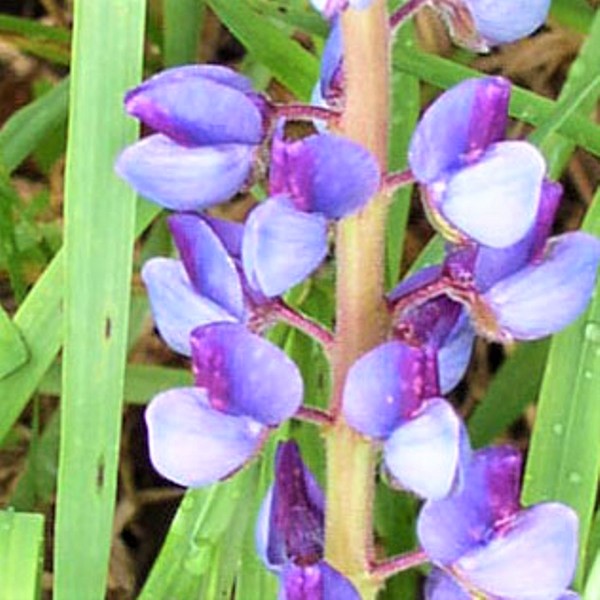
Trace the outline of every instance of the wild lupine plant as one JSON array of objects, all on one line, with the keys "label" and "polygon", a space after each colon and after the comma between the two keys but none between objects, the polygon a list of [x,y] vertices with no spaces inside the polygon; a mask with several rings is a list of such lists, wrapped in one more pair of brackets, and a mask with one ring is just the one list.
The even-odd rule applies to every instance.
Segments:
[{"label": "wild lupine plant", "polygon": [[[290,418],[318,424],[326,444],[327,483],[324,491],[304,464],[295,441],[281,442],[276,452],[273,481],[258,517],[256,535],[258,555],[280,579],[280,597],[290,600],[374,598],[386,579],[401,571],[430,563],[424,595],[430,600],[457,600],[470,598],[548,600],[578,597],[568,590],[577,565],[578,517],[568,506],[550,502],[524,508],[519,502],[522,458],[517,449],[502,445],[473,452],[463,420],[446,397],[465,375],[476,336],[504,344],[548,336],[565,327],[585,310],[593,288],[600,256],[600,241],[579,231],[551,237],[553,219],[561,197],[561,185],[549,180],[544,158],[533,144],[506,136],[511,83],[500,76],[466,80],[439,96],[422,115],[410,143],[407,172],[387,171],[389,35],[424,4],[443,15],[456,41],[478,51],[525,36],[544,23],[550,0],[492,2],[485,0],[411,0],[388,19],[383,1],[312,0],[332,25],[311,105],[280,105],[253,90],[250,81],[226,67],[199,65],[171,69],[153,77],[126,96],[125,109],[155,132],[121,153],[117,172],[145,197],[174,212],[168,219],[179,258],[151,258],[141,270],[159,333],[174,351],[191,358],[195,386],[170,390],[155,397],[146,411],[151,459],[159,474],[183,486],[201,487],[232,476],[258,455],[275,429]],[[396,188],[418,182],[423,206],[433,228],[447,241],[443,261],[413,273],[387,294],[383,288],[383,236],[387,206]],[[380,476],[394,488],[424,500],[416,527],[420,547],[413,552],[383,560],[374,553],[372,517],[375,481]],[[331,363],[333,393],[327,410],[305,405],[302,376],[293,361],[262,335],[279,321],[299,329],[321,344]],[[286,303],[286,292],[309,277],[328,259],[337,265],[337,311],[333,331],[302,314]],[[267,198],[255,203],[243,223],[217,218],[208,210],[259,183],[265,187]],[[306,120],[314,132],[300,138],[289,135],[289,123]]]}]

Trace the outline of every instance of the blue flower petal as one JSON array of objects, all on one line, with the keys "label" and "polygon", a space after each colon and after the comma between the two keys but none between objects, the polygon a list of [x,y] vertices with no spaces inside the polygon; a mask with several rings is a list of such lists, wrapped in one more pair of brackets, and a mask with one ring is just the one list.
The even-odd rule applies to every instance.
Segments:
[{"label": "blue flower petal", "polygon": [[504,44],[512,42],[525,37],[540,27],[546,20],[550,6],[551,0],[504,0],[500,3],[496,0],[464,0],[471,12],[478,32],[492,45]]},{"label": "blue flower petal", "polygon": [[489,145],[502,139],[506,126],[508,101],[510,94],[510,81],[499,77],[487,77],[480,79],[470,79],[462,82],[444,93],[427,109],[414,132],[409,149],[409,163],[412,171],[419,182],[429,184],[439,179],[449,172],[471,162]]},{"label": "blue flower petal", "polygon": [[462,479],[460,489],[445,499],[427,502],[422,509],[417,524],[417,532],[420,543],[431,559],[439,565],[449,566],[473,549],[479,547],[488,539],[490,531],[495,524],[511,517],[519,510],[519,490],[521,459],[519,452],[511,447],[501,446],[476,452],[472,457],[470,463],[462,468]]},{"label": "blue flower petal", "polygon": [[210,408],[205,392],[196,388],[180,388],[167,391],[155,397],[148,406],[145,415],[148,429],[150,458],[157,471],[170,480],[187,487],[200,487],[213,483],[234,473],[258,451],[265,437],[266,428],[249,417],[228,415]]},{"label": "blue flower petal", "polygon": [[442,398],[435,398],[428,401],[419,413],[403,423],[394,431],[384,446],[384,461],[395,481],[405,488],[426,499],[439,499],[447,496],[451,490],[457,474],[460,452],[461,429],[462,425],[460,420],[449,403]]},{"label": "blue flower petal", "polygon": [[211,228],[218,237],[229,255],[236,260],[241,259],[241,251],[244,227],[242,223],[222,219],[203,213],[202,218]]},{"label": "blue flower petal", "polygon": [[281,578],[281,588],[278,596],[279,600],[360,600],[360,596],[350,581],[324,561],[306,566],[298,566],[290,563],[284,571]]},{"label": "blue flower petal", "polygon": [[532,144],[518,141],[499,143],[490,147],[480,160],[460,170],[444,183],[433,184],[429,191],[433,204],[451,224],[479,243],[497,248],[511,245],[523,238],[531,227],[537,213],[545,170],[544,158]]},{"label": "blue flower petal", "polygon": [[438,362],[439,384],[441,393],[446,394],[456,387],[465,374],[471,359],[475,337],[475,332],[471,324],[467,314],[463,311],[456,324],[444,342],[438,352]]},{"label": "blue flower petal", "polygon": [[180,255],[190,279],[199,293],[213,301],[241,321],[245,318],[245,312],[243,294],[239,276],[235,264],[217,235],[209,225],[200,217],[196,215],[179,213],[171,216],[169,220],[169,226]]},{"label": "blue flower petal", "polygon": [[184,145],[259,144],[263,137],[262,117],[258,108],[246,94],[251,88],[248,79],[224,67],[210,66],[187,66],[170,69],[155,76],[127,94],[125,104],[128,112],[159,132]]},{"label": "blue flower petal", "polygon": [[549,335],[565,327],[582,313],[588,303],[594,288],[597,270],[600,259],[600,240],[583,232],[575,232],[562,235],[550,240],[547,251],[541,262],[532,264],[498,283],[487,292],[485,299],[496,316],[500,329],[516,339],[534,339]]},{"label": "blue flower petal", "polygon": [[125,149],[119,157],[115,166],[116,172],[132,186],[138,193],[164,207],[177,211],[200,210],[227,201],[241,189],[251,173],[254,150],[252,146],[237,144],[201,147],[187,147],[177,144],[165,136],[158,134],[148,137]]},{"label": "blue flower petal", "polygon": [[535,259],[543,250],[552,227],[554,217],[562,195],[562,185],[547,180],[543,182],[539,207],[534,223],[523,239],[515,244],[502,248],[478,247],[474,269],[474,274],[477,287],[480,292],[485,292],[496,283],[516,272]]},{"label": "blue flower petal", "polygon": [[206,389],[211,406],[228,413],[246,415],[267,426],[276,426],[296,413],[303,400],[303,382],[297,367],[287,355],[271,343],[248,331],[242,325],[231,323],[218,323],[196,329],[192,334],[192,364],[197,386]]},{"label": "blue flower petal", "polygon": [[350,426],[366,436],[381,439],[387,438],[403,420],[408,418],[421,405],[424,382],[423,377],[423,365],[424,357],[421,350],[398,341],[393,341],[381,345],[360,357],[349,370],[344,387],[343,396],[343,415]]},{"label": "blue flower petal", "polygon": [[320,213],[331,219],[339,219],[362,208],[377,191],[380,183],[380,173],[376,160],[365,148],[343,137],[326,133],[310,136],[298,141],[288,142],[276,136],[273,145],[273,157],[270,176],[270,190],[273,195],[281,194],[289,196],[299,210]]},{"label": "blue flower petal", "polygon": [[567,506],[557,503],[543,503],[518,513],[505,531],[498,533],[485,545],[474,550],[456,563],[456,568],[476,587],[492,595],[507,598],[525,598],[533,600],[545,600],[558,597],[566,590],[574,574],[577,562],[578,544],[578,520],[575,512]]},{"label": "blue flower petal", "polygon": [[177,352],[187,356],[191,356],[190,334],[198,326],[214,322],[227,321],[235,322],[236,318],[220,306],[199,294],[190,281],[182,263],[178,260],[163,258],[153,258],[146,262],[142,270],[142,278],[146,286],[154,319],[161,336],[170,347]]},{"label": "blue flower petal", "polygon": [[426,580],[425,589],[425,600],[472,600],[471,595],[464,591],[454,579],[443,571],[434,567]]},{"label": "blue flower petal", "polygon": [[251,212],[246,222],[242,246],[242,257],[244,272],[251,286],[261,291],[268,297],[278,296],[306,278],[322,263],[327,253],[327,224],[325,218],[319,215],[300,212],[283,199],[279,198],[272,198],[262,203]]},{"label": "blue flower petal", "polygon": [[335,84],[336,77],[338,77],[342,67],[343,53],[343,41],[341,21],[337,19],[333,21],[321,58],[320,79],[318,86],[320,97],[326,101],[329,97]]}]

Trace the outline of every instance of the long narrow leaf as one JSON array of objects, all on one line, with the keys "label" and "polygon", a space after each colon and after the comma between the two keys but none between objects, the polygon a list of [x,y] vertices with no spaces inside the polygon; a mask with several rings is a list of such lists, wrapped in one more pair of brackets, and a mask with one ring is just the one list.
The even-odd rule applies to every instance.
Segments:
[{"label": "long narrow leaf", "polygon": [[[580,519],[581,567],[585,564],[585,549],[595,502],[600,471],[600,366],[600,284],[590,307],[577,322],[555,337],[552,343],[546,367],[528,459],[522,500],[527,504],[554,499],[567,503],[577,510]],[[599,191],[584,224],[584,229],[600,237],[600,195]],[[579,584],[584,569],[580,568]]]},{"label": "long narrow leaf", "polygon": [[144,0],[110,0],[100,3],[79,0],[75,2],[70,124],[67,151],[65,241],[65,344],[61,417],[61,437],[54,553],[55,599],[62,600],[81,598],[82,589],[89,600],[104,598],[106,584],[116,486],[132,256],[134,235],[135,195],[114,173],[113,166],[116,154],[137,136],[137,124],[122,112],[122,98],[125,91],[141,80],[145,6]]},{"label": "long narrow leaf", "polygon": [[0,513],[0,598],[8,600],[37,600],[40,596],[43,561],[44,519],[42,515],[38,514],[19,513],[9,510]]},{"label": "long narrow leaf", "polygon": [[318,77],[318,64],[316,58],[299,45],[296,41],[289,38],[274,25],[252,9],[242,0],[233,3],[229,0],[207,0],[209,5],[223,22],[248,50],[273,72],[274,76],[299,98],[306,101],[309,97]]}]

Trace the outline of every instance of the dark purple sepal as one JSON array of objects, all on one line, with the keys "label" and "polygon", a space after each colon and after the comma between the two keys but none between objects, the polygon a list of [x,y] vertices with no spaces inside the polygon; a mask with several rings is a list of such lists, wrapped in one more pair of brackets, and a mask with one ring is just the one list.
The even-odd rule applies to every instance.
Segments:
[{"label": "dark purple sepal", "polygon": [[460,487],[455,493],[441,500],[429,501],[424,505],[419,516],[417,527],[417,535],[423,548],[433,562],[440,565],[449,566],[473,549],[479,547],[489,539],[490,532],[500,523],[505,522],[519,511],[519,502],[521,463],[521,456],[517,449],[506,446],[502,446],[473,453],[467,465],[462,467],[462,479]]},{"label": "dark purple sepal", "polygon": [[195,65],[174,68],[161,72],[126,94],[125,103],[128,113],[138,118],[154,130],[166,135],[178,143],[189,146],[198,146],[228,144],[259,144],[263,138],[263,123],[260,111],[248,95],[252,93],[251,83],[246,78],[224,67],[207,65]]},{"label": "dark purple sepal", "polygon": [[383,452],[385,465],[392,476],[395,484],[427,499],[440,499],[448,495],[452,489],[457,477],[461,452],[461,437],[466,435],[462,422],[450,404],[444,398],[429,398],[418,411],[394,430],[384,444]]},{"label": "dark purple sepal", "polygon": [[281,197],[275,197],[264,201],[251,212],[246,222],[242,244],[242,261],[245,275],[250,285],[268,297],[278,296],[302,281],[318,268],[327,255],[328,248],[326,219],[322,215],[305,213],[296,209],[288,199]]},{"label": "dark purple sepal", "polygon": [[561,235],[548,241],[543,257],[494,285],[483,297],[486,304],[495,316],[498,330],[489,337],[501,339],[535,339],[550,335],[565,327],[574,320],[585,310],[595,286],[597,269],[600,261],[600,240],[584,232],[576,232]]},{"label": "dark purple sepal", "polygon": [[363,147],[343,137],[326,133],[309,136],[299,141],[286,141],[280,131],[274,138],[272,149],[272,159],[269,183],[271,195],[287,195],[300,211],[319,213],[330,219],[339,219],[362,208],[377,191],[380,183],[380,172],[375,158]]},{"label": "dark purple sepal", "polygon": [[151,401],[145,413],[148,432],[150,458],[156,470],[167,479],[186,487],[202,487],[229,476],[239,469],[259,451],[266,438],[268,428],[247,416],[232,416],[214,409],[209,403],[205,391],[197,388],[177,388],[160,394]]},{"label": "dark purple sepal", "polygon": [[257,537],[257,546],[267,565],[271,568],[282,567],[287,561],[299,565],[313,565],[323,558],[324,540],[324,496],[313,475],[304,465],[296,441],[281,442],[277,449],[275,460],[275,477],[271,492],[266,498],[267,504],[265,515],[267,529],[259,524],[257,531],[264,538]]},{"label": "dark purple sepal", "polygon": [[146,198],[168,209],[179,211],[201,210],[227,201],[240,191],[250,176],[254,157],[255,147],[243,144],[230,144],[196,147],[188,147],[178,144],[162,134],[153,134],[125,149],[118,158],[115,167],[116,172],[140,194]]},{"label": "dark purple sepal", "polygon": [[267,426],[274,427],[295,414],[303,401],[303,382],[296,365],[277,347],[257,335],[250,333],[244,326],[233,323],[218,323],[195,329],[191,338],[193,370],[197,386],[205,389],[211,406],[230,415],[246,415]]},{"label": "dark purple sepal", "polygon": [[480,79],[472,79],[466,80],[444,93],[427,109],[416,128],[409,149],[409,164],[415,176],[420,183],[431,184],[453,171],[475,161],[488,146],[503,139],[506,127],[508,102],[510,94],[510,81],[500,77],[488,77]]},{"label": "dark purple sepal", "polygon": [[236,318],[224,308],[198,293],[191,281],[182,262],[178,260],[165,258],[152,258],[144,264],[141,275],[147,290],[154,320],[161,337],[175,351],[186,356],[191,356],[190,334],[197,326],[224,321],[236,322]]},{"label": "dark purple sepal", "polygon": [[239,275],[233,260],[217,235],[209,225],[198,215],[179,213],[169,217],[168,222],[175,243],[188,275],[198,293],[208,298],[225,309],[240,321],[245,319],[245,311],[243,293]]},{"label": "dark purple sepal", "polygon": [[404,421],[410,419],[411,415],[418,411],[423,401],[426,387],[426,368],[424,351],[398,341],[391,341],[379,346],[360,357],[349,370],[343,390],[343,415],[350,426],[364,435],[378,439],[386,439]]},{"label": "dark purple sepal", "polygon": [[360,595],[350,581],[324,561],[304,566],[289,564],[284,570],[281,576],[281,585],[278,598],[282,600],[360,600]]}]

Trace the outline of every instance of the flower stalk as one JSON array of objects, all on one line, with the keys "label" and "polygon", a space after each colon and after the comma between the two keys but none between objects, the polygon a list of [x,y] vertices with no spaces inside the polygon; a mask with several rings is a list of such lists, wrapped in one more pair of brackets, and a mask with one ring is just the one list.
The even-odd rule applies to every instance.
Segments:
[{"label": "flower stalk", "polygon": [[[374,599],[380,583],[368,574],[368,566],[372,552],[372,516],[374,487],[375,451],[372,445],[347,426],[339,416],[345,379],[350,366],[364,353],[383,341],[389,323],[384,301],[384,238],[387,203],[384,196],[377,196],[359,213],[341,221],[337,229],[337,326],[332,358],[333,372],[333,394],[331,410],[338,422],[327,433],[327,471],[326,558],[337,569],[352,580],[364,600]],[[387,161],[387,150],[389,103],[389,30],[387,10],[384,0],[377,0],[366,11],[347,10],[342,17],[345,54],[346,103],[340,131],[350,139],[363,145],[376,157],[383,172]]]}]

